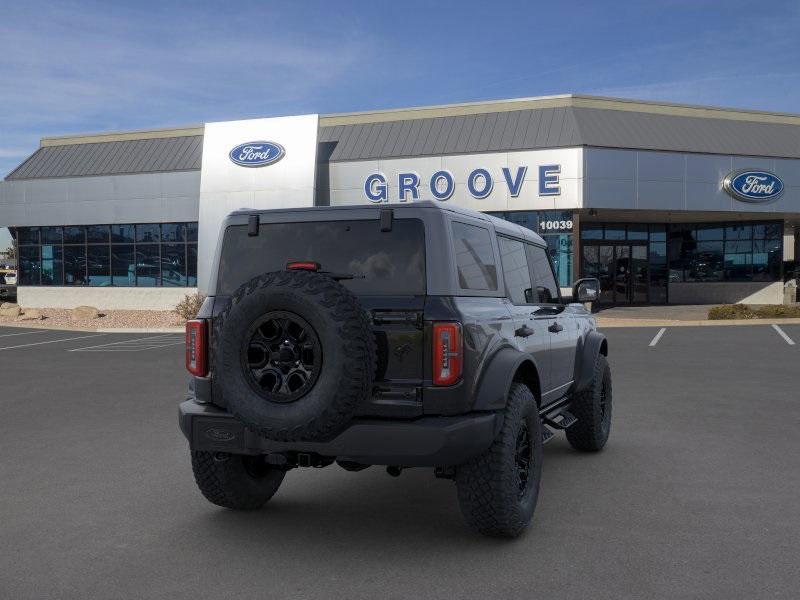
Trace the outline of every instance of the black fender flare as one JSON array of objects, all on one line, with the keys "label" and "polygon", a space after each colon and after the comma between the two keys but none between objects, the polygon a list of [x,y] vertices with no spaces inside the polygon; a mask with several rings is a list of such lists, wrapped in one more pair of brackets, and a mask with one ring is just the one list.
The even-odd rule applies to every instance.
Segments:
[{"label": "black fender flare", "polygon": [[585,390],[591,385],[594,374],[595,364],[598,354],[608,355],[608,345],[606,336],[596,331],[590,331],[585,338],[582,344],[578,349],[578,354],[576,357],[576,373],[574,391],[579,392]]},{"label": "black fender flare", "polygon": [[[538,378],[538,368],[531,356],[509,346],[505,346],[497,351],[489,361],[477,386],[473,408],[477,411],[488,411],[504,409],[506,404],[509,391],[515,375],[526,362],[534,369]],[[538,390],[532,390],[535,396]]]}]

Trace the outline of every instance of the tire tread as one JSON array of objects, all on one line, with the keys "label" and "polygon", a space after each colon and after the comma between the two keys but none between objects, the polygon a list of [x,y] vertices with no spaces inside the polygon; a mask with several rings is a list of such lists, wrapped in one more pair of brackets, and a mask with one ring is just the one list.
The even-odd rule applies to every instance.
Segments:
[{"label": "tire tread", "polygon": [[607,441],[610,428],[604,433],[601,426],[600,402],[599,398],[604,380],[608,386],[607,393],[607,409],[610,417],[612,406],[610,369],[606,357],[598,353],[595,363],[592,382],[589,388],[576,394],[572,401],[570,410],[578,421],[566,429],[566,436],[568,441],[573,448],[586,452],[595,452],[601,450]]},{"label": "tire tread", "polygon": [[[456,481],[460,506],[466,522],[472,529],[487,535],[502,537],[515,537],[523,531],[532,517],[533,509],[528,512],[522,508],[518,498],[513,466],[509,465],[509,453],[512,457],[516,448],[516,424],[523,418],[526,411],[533,410],[535,417],[530,421],[537,425],[530,429],[531,442],[535,447],[535,458],[541,465],[541,425],[535,400],[529,388],[521,383],[513,383],[509,395],[501,431],[490,447],[483,453],[456,469]],[[537,473],[534,485],[537,497],[539,483]]]},{"label": "tire tread", "polygon": [[[339,431],[352,417],[359,401],[370,393],[377,364],[377,346],[368,314],[362,307],[356,296],[333,279],[323,274],[304,271],[269,272],[252,279],[237,289],[227,307],[215,319],[214,331],[223,331],[230,313],[245,297],[262,289],[288,287],[314,299],[328,310],[328,315],[334,322],[344,343],[344,353],[347,358],[347,363],[339,379],[334,398],[323,411],[292,427],[272,427],[257,422],[234,407],[231,411],[248,429],[269,439],[280,441],[315,440],[328,438]],[[216,363],[220,335],[213,335],[212,340],[212,364]]]}]

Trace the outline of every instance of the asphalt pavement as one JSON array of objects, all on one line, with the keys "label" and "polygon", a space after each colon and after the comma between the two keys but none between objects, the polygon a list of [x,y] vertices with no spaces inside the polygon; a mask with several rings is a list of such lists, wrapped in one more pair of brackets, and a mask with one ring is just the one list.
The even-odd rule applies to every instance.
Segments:
[{"label": "asphalt pavement", "polygon": [[292,470],[272,502],[259,512],[237,513],[210,506],[194,488],[185,440],[177,428],[177,403],[186,395],[180,335],[104,334],[0,328],[0,599],[110,599],[297,598],[323,599],[488,598],[720,598],[797,598],[800,594],[800,394],[800,325],[762,326],[628,328],[607,330],[614,385],[614,415],[611,439],[605,451],[590,456],[572,451],[561,434],[545,446],[542,486],[535,521],[523,537],[512,541],[487,539],[469,532],[462,523],[452,482],[434,479],[430,470],[408,470],[395,480],[378,467],[352,474],[337,467]]}]

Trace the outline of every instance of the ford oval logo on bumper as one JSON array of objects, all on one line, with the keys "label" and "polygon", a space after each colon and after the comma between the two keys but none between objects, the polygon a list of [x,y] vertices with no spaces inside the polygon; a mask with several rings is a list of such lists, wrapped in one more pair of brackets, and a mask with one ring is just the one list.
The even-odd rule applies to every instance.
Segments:
[{"label": "ford oval logo on bumper", "polygon": [[723,187],[727,193],[736,199],[744,202],[757,203],[767,202],[779,198],[784,190],[784,183],[776,174],[765,171],[745,169],[733,172],[727,175],[723,182]]},{"label": "ford oval logo on bumper", "polygon": [[230,160],[236,164],[245,167],[260,167],[269,165],[277,162],[282,159],[285,154],[285,149],[281,145],[274,142],[266,141],[256,141],[245,143],[238,145],[231,150],[229,154]]},{"label": "ford oval logo on bumper", "polygon": [[210,428],[204,431],[207,438],[215,442],[228,442],[233,441],[236,437],[235,433],[223,428],[216,427],[214,428]]}]

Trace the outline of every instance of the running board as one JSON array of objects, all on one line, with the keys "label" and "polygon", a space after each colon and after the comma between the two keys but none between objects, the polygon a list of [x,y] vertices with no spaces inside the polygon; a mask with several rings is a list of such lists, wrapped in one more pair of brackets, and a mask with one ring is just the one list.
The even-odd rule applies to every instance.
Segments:
[{"label": "running board", "polygon": [[544,424],[556,429],[566,429],[574,424],[578,420],[574,415],[567,411],[564,411],[552,417],[545,416],[543,419]]}]

